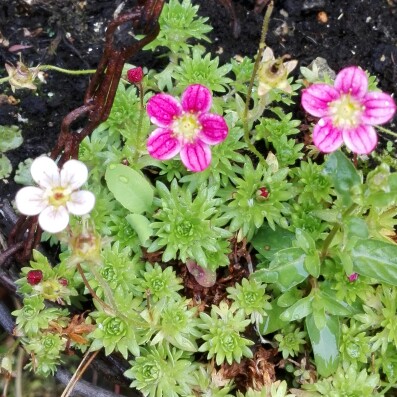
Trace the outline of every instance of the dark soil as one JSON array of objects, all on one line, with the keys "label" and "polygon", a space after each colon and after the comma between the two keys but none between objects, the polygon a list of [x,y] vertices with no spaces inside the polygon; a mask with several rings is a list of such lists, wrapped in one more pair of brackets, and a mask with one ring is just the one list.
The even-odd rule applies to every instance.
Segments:
[{"label": "dark soil", "polygon": [[[306,66],[319,56],[326,58],[331,68],[337,71],[346,65],[359,65],[378,77],[382,89],[397,96],[397,4],[392,0],[276,0],[267,41],[277,55],[289,54],[293,58],[299,60],[301,66]],[[6,39],[0,45],[0,76],[7,76],[4,67],[5,62],[16,63],[21,55],[24,62],[30,66],[41,64],[50,64],[71,69],[95,68],[102,53],[104,30],[122,0],[113,1],[41,0],[30,1],[16,0],[0,0],[0,38]],[[7,154],[16,168],[19,162],[29,157],[34,157],[51,150],[58,134],[62,118],[71,110],[81,105],[88,82],[88,76],[72,76],[51,72],[46,75],[47,83],[40,86],[37,91],[19,90],[14,95],[20,102],[14,105],[0,103],[0,125],[20,125],[25,140],[23,146]],[[221,61],[227,61],[236,54],[253,56],[257,50],[263,15],[254,12],[255,0],[235,0],[234,4],[241,30],[238,38],[233,38],[231,14],[220,0],[196,1],[203,16],[209,16],[213,29],[210,35],[213,43],[208,47],[220,56]],[[16,189],[11,176],[9,184],[0,182],[1,196],[11,199]],[[153,67],[155,60],[151,53],[144,53],[130,62]],[[13,95],[8,85],[3,83],[1,90],[3,94]],[[31,46],[20,51],[12,51],[15,45]],[[133,4],[132,0],[126,2],[125,8]],[[326,22],[320,20],[320,15],[325,16]]]}]

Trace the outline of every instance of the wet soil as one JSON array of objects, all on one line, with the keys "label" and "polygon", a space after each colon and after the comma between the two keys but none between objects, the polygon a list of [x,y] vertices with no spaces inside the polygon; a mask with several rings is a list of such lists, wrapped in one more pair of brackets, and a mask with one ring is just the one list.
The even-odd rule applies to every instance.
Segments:
[{"label": "wet soil", "polygon": [[[306,66],[319,56],[326,58],[330,67],[336,70],[348,65],[359,65],[378,77],[380,88],[397,96],[397,3],[393,0],[276,0],[267,41],[278,56],[286,54],[299,61],[300,66]],[[0,0],[0,76],[6,76],[4,62],[16,63],[21,57],[27,65],[50,64],[70,69],[83,69],[96,67],[102,53],[104,30],[117,8],[123,4],[126,10],[135,1],[91,0]],[[0,102],[0,124],[7,125],[18,124],[23,131],[24,145],[8,154],[15,169],[19,162],[29,157],[34,157],[51,150],[58,134],[62,118],[70,111],[82,104],[84,93],[89,81],[87,76],[72,76],[51,72],[46,75],[46,84],[41,85],[37,91],[19,90],[14,95],[7,84],[0,85],[0,94],[12,95],[17,99],[16,104],[9,104],[4,97]],[[251,56],[256,53],[260,34],[263,14],[254,11],[255,1],[234,0],[235,11],[241,31],[238,37],[233,36],[233,17],[221,0],[195,0],[200,6],[200,14],[209,17],[212,26],[210,50],[219,55],[221,62],[226,61],[237,54]],[[142,53],[130,62],[151,67],[156,61],[152,53]],[[11,175],[10,183],[0,182],[0,196],[11,198],[16,188]]]}]

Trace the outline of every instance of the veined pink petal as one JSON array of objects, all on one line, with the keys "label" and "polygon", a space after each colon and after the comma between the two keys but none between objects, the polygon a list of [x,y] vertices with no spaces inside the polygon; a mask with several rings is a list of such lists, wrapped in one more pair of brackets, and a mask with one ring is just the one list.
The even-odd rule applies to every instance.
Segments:
[{"label": "veined pink petal", "polygon": [[31,216],[33,215],[37,215],[47,207],[47,201],[44,197],[44,191],[37,187],[29,186],[21,189],[16,193],[15,201],[17,208],[22,214]]},{"label": "veined pink petal", "polygon": [[396,111],[396,105],[392,97],[386,93],[380,92],[368,92],[363,99],[362,103],[365,108],[362,115],[361,119],[363,123],[373,125],[380,124],[384,124],[392,119]]},{"label": "veined pink petal", "polygon": [[206,87],[202,85],[198,84],[194,84],[187,87],[183,94],[181,99],[182,107],[184,111],[190,111],[196,113],[201,112],[203,113],[208,112],[212,105],[212,96],[210,90]]},{"label": "veined pink petal", "polygon": [[60,179],[58,166],[51,158],[44,156],[36,158],[33,162],[30,169],[33,180],[40,186],[46,188],[50,187],[59,186]]},{"label": "veined pink petal", "polygon": [[175,117],[179,116],[182,112],[182,107],[180,103],[174,98],[170,95],[166,94],[157,94],[150,98],[147,104],[146,111],[150,118],[151,122],[155,124],[160,127],[168,127],[171,123]]},{"label": "veined pink petal", "polygon": [[372,126],[368,125],[361,125],[354,129],[347,129],[343,131],[343,139],[347,147],[355,153],[360,154],[367,154],[371,152],[375,147],[377,143],[378,138],[375,130]]},{"label": "veined pink petal", "polygon": [[52,233],[57,233],[65,229],[69,222],[69,214],[66,208],[62,206],[59,207],[49,206],[42,211],[39,216],[38,220],[41,228],[46,231]]},{"label": "veined pink petal", "polygon": [[205,170],[210,165],[212,155],[209,146],[205,143],[199,140],[198,139],[195,143],[191,144],[187,144],[182,147],[180,154],[181,160],[188,170],[195,172],[199,172]]},{"label": "veined pink petal", "polygon": [[161,160],[166,160],[170,159],[179,153],[181,149],[181,145],[180,141],[172,136],[172,131],[167,129],[159,128],[152,132],[148,139],[147,144],[147,149],[150,155],[155,158]]},{"label": "veined pink petal", "polygon": [[67,187],[71,189],[71,190],[75,190],[79,188],[87,181],[88,175],[88,170],[85,164],[80,161],[72,159],[66,162],[63,166],[60,172],[60,185],[63,187]]},{"label": "veined pink petal", "polygon": [[325,153],[329,153],[334,151],[340,147],[343,142],[342,131],[334,126],[330,118],[321,118],[315,126],[313,130],[313,142],[317,148],[321,151]]},{"label": "veined pink petal", "polygon": [[89,213],[93,208],[95,204],[95,197],[93,193],[89,191],[84,190],[80,190],[72,193],[70,197],[70,201],[66,203],[67,208],[69,212],[75,215],[84,215]]},{"label": "veined pink petal", "polygon": [[337,74],[334,85],[338,91],[346,94],[351,93],[354,97],[359,98],[363,98],[367,92],[368,86],[368,79],[364,71],[357,67],[353,66],[342,69],[338,74]]},{"label": "veined pink petal", "polygon": [[340,97],[340,95],[337,90],[333,87],[327,84],[321,83],[312,85],[303,91],[301,101],[302,105],[306,112],[316,117],[323,117],[328,114],[328,110],[329,104]]},{"label": "veined pink petal", "polygon": [[199,135],[200,139],[207,144],[214,145],[224,141],[228,133],[228,127],[223,117],[219,115],[209,113],[205,113],[200,115],[198,119],[201,125],[202,125],[202,129]]}]

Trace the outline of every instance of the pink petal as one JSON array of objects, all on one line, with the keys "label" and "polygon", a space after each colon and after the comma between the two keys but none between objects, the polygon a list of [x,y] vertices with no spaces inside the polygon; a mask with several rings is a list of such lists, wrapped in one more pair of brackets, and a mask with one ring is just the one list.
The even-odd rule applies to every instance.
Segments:
[{"label": "pink petal", "polygon": [[200,133],[200,139],[207,144],[214,145],[224,141],[228,133],[228,127],[223,117],[216,114],[206,113],[199,116],[199,121],[203,128]]},{"label": "pink petal", "polygon": [[367,92],[368,86],[368,79],[364,71],[357,67],[353,66],[342,69],[338,74],[337,74],[334,85],[338,91],[346,94],[351,93],[354,97],[359,98],[364,97]]},{"label": "pink petal", "polygon": [[60,176],[61,180],[60,182],[62,187],[67,187],[71,189],[71,190],[75,190],[79,188],[87,181],[88,175],[88,170],[86,166],[83,162],[76,160],[72,159],[67,161],[63,166],[60,172]]},{"label": "pink petal", "polygon": [[50,206],[43,210],[40,214],[38,219],[41,228],[46,231],[52,233],[57,233],[65,229],[69,222],[69,214],[66,208],[62,206],[58,207]]},{"label": "pink petal", "polygon": [[340,95],[336,89],[328,84],[319,83],[312,85],[303,91],[301,101],[302,105],[306,112],[316,117],[323,117],[328,114],[328,110],[329,104],[340,97]]},{"label": "pink petal", "polygon": [[212,105],[212,96],[210,91],[206,86],[198,84],[188,86],[182,96],[181,100],[182,106],[184,111],[190,111],[195,113],[202,112],[208,112]]},{"label": "pink petal", "polygon": [[362,103],[365,108],[361,119],[363,123],[373,125],[380,124],[384,124],[392,119],[396,111],[396,105],[392,97],[386,93],[380,92],[368,92],[365,96]]},{"label": "pink petal", "polygon": [[166,94],[157,94],[150,98],[147,104],[146,111],[150,118],[151,122],[155,124],[160,127],[165,127],[169,126],[175,117],[179,116],[182,112],[182,107],[178,101],[170,95]]},{"label": "pink petal", "polygon": [[57,164],[51,158],[44,156],[36,158],[33,162],[30,169],[33,180],[40,186],[46,188],[50,187],[59,186],[60,180],[59,174],[59,170]]},{"label": "pink petal", "polygon": [[343,138],[346,145],[351,150],[355,153],[360,154],[367,154],[371,152],[375,147],[377,143],[378,138],[375,130],[372,126],[368,125],[361,125],[354,129],[347,129],[343,131]]},{"label": "pink petal", "polygon": [[340,147],[343,142],[342,131],[334,126],[330,118],[321,118],[315,126],[313,130],[313,142],[317,148],[321,151],[325,153],[329,153],[334,151]]},{"label": "pink petal", "polygon": [[209,165],[211,161],[211,151],[208,145],[199,140],[194,143],[190,144],[186,144],[181,150],[180,155],[182,161],[188,170],[195,172],[199,172],[205,170]]},{"label": "pink petal", "polygon": [[89,213],[93,208],[95,204],[95,197],[93,193],[89,191],[81,190],[72,193],[70,197],[70,201],[66,203],[67,208],[69,212],[75,215],[84,215]]},{"label": "pink petal", "polygon": [[158,128],[152,132],[148,139],[147,144],[147,149],[150,155],[155,158],[161,160],[166,160],[170,159],[179,153],[181,149],[181,144],[178,139],[174,138],[172,135],[172,131],[167,129]]},{"label": "pink petal", "polygon": [[19,190],[16,195],[15,199],[16,207],[22,214],[31,216],[33,215],[37,215],[47,207],[47,201],[44,197],[44,191],[37,187],[31,187],[25,187]]}]

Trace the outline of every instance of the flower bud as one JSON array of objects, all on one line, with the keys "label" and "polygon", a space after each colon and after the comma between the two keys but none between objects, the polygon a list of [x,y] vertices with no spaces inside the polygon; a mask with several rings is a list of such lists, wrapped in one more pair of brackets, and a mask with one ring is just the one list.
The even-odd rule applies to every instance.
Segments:
[{"label": "flower bud", "polygon": [[33,286],[38,284],[42,281],[43,277],[43,274],[41,270],[32,270],[28,272],[26,278],[27,276],[27,282],[31,285]]},{"label": "flower bud", "polygon": [[141,82],[143,78],[143,69],[140,67],[134,67],[136,68],[129,69],[127,72],[127,78],[129,82],[133,84]]},{"label": "flower bud", "polygon": [[58,280],[61,285],[66,287],[68,284],[68,280],[65,278],[61,278]]},{"label": "flower bud", "polygon": [[262,200],[266,200],[268,199],[270,194],[269,190],[266,187],[262,187],[258,189],[256,193],[258,199]]},{"label": "flower bud", "polygon": [[348,280],[351,282],[355,282],[358,278],[359,274],[358,276],[358,273],[353,273],[348,276]]}]

